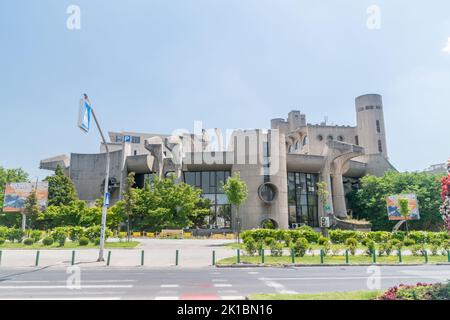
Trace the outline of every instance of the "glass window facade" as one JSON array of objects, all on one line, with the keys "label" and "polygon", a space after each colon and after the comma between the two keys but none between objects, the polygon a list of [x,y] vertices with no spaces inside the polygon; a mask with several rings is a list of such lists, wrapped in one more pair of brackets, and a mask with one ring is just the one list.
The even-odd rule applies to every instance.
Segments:
[{"label": "glass window facade", "polygon": [[210,214],[206,222],[211,228],[231,228],[231,207],[228,203],[228,200],[223,191],[223,186],[228,178],[230,177],[230,171],[187,171],[183,173],[185,183],[202,190],[202,197],[210,200],[211,202]]},{"label": "glass window facade", "polygon": [[318,199],[317,190],[318,174],[314,174],[295,172],[288,172],[288,196],[289,218],[289,224],[298,223],[302,223],[314,227],[318,227]]}]

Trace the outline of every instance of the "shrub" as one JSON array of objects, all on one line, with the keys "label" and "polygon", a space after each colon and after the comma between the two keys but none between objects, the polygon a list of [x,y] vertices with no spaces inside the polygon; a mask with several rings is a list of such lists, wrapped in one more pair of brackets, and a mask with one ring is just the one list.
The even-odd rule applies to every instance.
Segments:
[{"label": "shrub", "polygon": [[96,238],[94,241],[95,246],[96,245],[100,245],[100,238]]},{"label": "shrub", "polygon": [[54,239],[51,237],[48,237],[44,238],[42,242],[44,246],[50,246],[54,243]]},{"label": "shrub", "polygon": [[24,245],[29,246],[33,245],[34,244],[34,240],[31,238],[26,238],[23,242]]},{"label": "shrub", "polygon": [[350,238],[354,238],[357,236],[357,232],[356,231],[348,230],[343,230],[338,229],[334,230],[330,230],[329,233],[331,241],[336,244],[344,244],[346,239]]},{"label": "shrub", "polygon": [[401,251],[402,247],[403,249],[404,243],[402,241],[396,238],[395,238],[390,241],[390,243],[393,245],[391,246],[397,250],[397,252]]},{"label": "shrub", "polygon": [[61,247],[65,245],[66,240],[68,236],[68,233],[67,228],[63,227],[58,227],[54,229],[52,233],[52,237]]},{"label": "shrub", "polygon": [[29,237],[35,242],[39,242],[41,240],[43,233],[42,231],[38,230],[32,230],[30,233]]},{"label": "shrub", "polygon": [[7,232],[7,236],[8,240],[12,242],[16,241],[18,242],[22,242],[23,236],[24,238],[25,233],[22,229],[14,228],[10,228]]},{"label": "shrub", "polygon": [[408,238],[412,239],[414,240],[416,244],[424,244],[429,242],[429,236],[427,232],[423,231],[410,231],[408,234]]},{"label": "shrub", "polygon": [[375,248],[375,242],[372,240],[368,239],[365,243],[365,247],[367,248],[366,253],[366,254],[370,256],[374,252]]},{"label": "shrub", "polygon": [[8,228],[3,226],[0,226],[0,238],[6,239],[8,234]]},{"label": "shrub", "polygon": [[322,247],[323,254],[325,255],[325,256],[330,254],[332,251],[331,243],[329,242],[327,243],[325,243]]},{"label": "shrub", "polygon": [[404,241],[404,240],[406,236],[406,232],[402,231],[396,231],[391,234],[391,239],[393,240],[395,239],[400,241]]},{"label": "shrub", "polygon": [[321,235],[312,228],[308,226],[303,226],[295,230],[295,231],[298,235],[297,239],[301,238],[305,238],[309,243],[317,243]]},{"label": "shrub", "polygon": [[320,245],[324,245],[330,243],[330,240],[326,237],[321,236],[318,240],[318,244]]},{"label": "shrub", "polygon": [[284,235],[283,241],[284,241],[286,247],[291,247],[292,241],[292,237],[290,233],[289,232],[285,232]]},{"label": "shrub", "polygon": [[283,251],[283,247],[282,243],[278,242],[273,242],[270,247],[271,252],[271,256],[282,256]]},{"label": "shrub", "polygon": [[79,240],[83,237],[85,232],[83,227],[75,226],[68,228],[69,239],[74,242]]},{"label": "shrub", "polygon": [[4,238],[0,238],[0,245],[3,245],[4,244],[6,240]]},{"label": "shrub", "polygon": [[89,243],[89,239],[86,237],[82,237],[77,241],[79,241],[79,245],[82,246],[87,246]]},{"label": "shrub", "polygon": [[276,242],[275,238],[270,237],[266,237],[264,240],[264,243],[265,245],[270,247],[271,246]]},{"label": "shrub", "polygon": [[[89,240],[91,242],[95,243],[97,238],[100,238],[101,230],[101,226],[97,225],[98,226],[92,226],[86,229],[85,232],[84,236],[86,236]],[[105,240],[111,236],[112,234],[112,232],[107,228],[106,227],[105,234]]]},{"label": "shrub", "polygon": [[303,257],[306,253],[309,247],[309,244],[307,239],[305,238],[300,238],[293,244],[292,249],[294,251],[294,255],[298,257]]},{"label": "shrub", "polygon": [[391,233],[384,231],[377,231],[373,232],[369,232],[367,235],[368,238],[372,240],[376,243],[385,243],[391,239]]},{"label": "shrub", "polygon": [[450,283],[444,284],[429,284],[419,283],[416,285],[402,285],[396,286],[389,289],[381,295],[378,299],[381,300],[450,300]]},{"label": "shrub", "polygon": [[388,256],[391,255],[393,247],[393,245],[391,241],[387,241],[389,242],[382,243],[380,244],[379,253],[378,251],[379,256],[383,256],[381,255],[385,254]]},{"label": "shrub", "polygon": [[404,242],[403,240],[404,245],[408,247],[411,246],[415,245],[416,243],[416,241],[410,238],[405,238]]},{"label": "shrub", "polygon": [[423,255],[425,250],[423,245],[421,244],[416,244],[411,247],[411,252],[413,256],[419,256]]},{"label": "shrub", "polygon": [[246,253],[250,256],[254,256],[258,250],[256,241],[252,238],[247,238],[247,239],[244,243]]},{"label": "shrub", "polygon": [[353,257],[356,253],[356,249],[358,245],[358,241],[354,238],[348,238],[347,240],[346,238],[345,244],[346,248],[350,251],[351,255],[353,255]]}]

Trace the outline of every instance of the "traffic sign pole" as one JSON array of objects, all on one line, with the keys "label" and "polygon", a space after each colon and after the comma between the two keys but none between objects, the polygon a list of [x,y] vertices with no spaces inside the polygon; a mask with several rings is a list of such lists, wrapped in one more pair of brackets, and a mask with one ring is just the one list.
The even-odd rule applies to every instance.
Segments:
[{"label": "traffic sign pole", "polygon": [[[100,238],[100,243],[99,256],[97,262],[104,261],[105,234],[107,210],[109,205],[109,182],[110,160],[110,150],[98,120],[94,109],[87,95],[84,93],[84,99],[88,104],[88,108],[92,114],[93,118],[95,122],[102,139],[106,152],[106,167],[104,187],[104,203],[102,209],[101,231]],[[86,128],[81,126],[81,127],[86,133],[89,129],[89,127]]]}]

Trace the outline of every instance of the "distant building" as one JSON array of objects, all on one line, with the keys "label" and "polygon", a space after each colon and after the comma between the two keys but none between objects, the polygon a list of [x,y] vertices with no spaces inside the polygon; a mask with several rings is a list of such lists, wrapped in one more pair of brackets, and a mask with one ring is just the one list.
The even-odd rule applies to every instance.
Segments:
[{"label": "distant building", "polygon": [[447,172],[447,164],[445,163],[440,163],[442,164],[437,164],[429,166],[428,168],[423,171],[429,174],[446,174]]},{"label": "distant building", "polygon": [[[193,134],[187,133],[176,135],[147,134],[131,132],[109,132],[111,155],[110,186],[112,203],[120,198],[122,187],[129,172],[136,172],[136,187],[143,187],[145,180],[154,175],[163,177],[172,172],[181,181],[202,189],[204,197],[212,200],[211,213],[207,222],[210,228],[236,228],[237,219],[222,190],[222,185],[233,172],[238,172],[249,188],[249,198],[241,208],[240,223],[243,229],[258,228],[268,219],[281,229],[300,224],[318,227],[320,217],[333,213],[339,217],[347,217],[345,190],[357,184],[359,178],[367,174],[381,175],[388,170],[395,170],[388,159],[382,97],[376,94],[368,94],[356,98],[357,126],[337,126],[324,123],[316,125],[306,123],[306,115],[298,111],[291,111],[286,119],[278,118],[271,120],[271,129],[234,130],[227,146],[221,141],[222,133],[216,129],[212,138],[206,130]],[[94,201],[102,196],[106,158],[103,145],[99,154],[72,154],[68,156],[59,156],[41,161],[41,169],[54,170],[58,164],[63,166],[75,185],[81,200]],[[320,204],[316,184],[320,181],[325,181],[329,189],[328,206],[324,207]]]}]

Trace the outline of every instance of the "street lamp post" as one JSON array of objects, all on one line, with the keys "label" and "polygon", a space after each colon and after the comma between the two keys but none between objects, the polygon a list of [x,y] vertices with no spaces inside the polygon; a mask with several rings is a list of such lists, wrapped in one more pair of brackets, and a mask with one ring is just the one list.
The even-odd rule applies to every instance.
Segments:
[{"label": "street lamp post", "polygon": [[102,217],[101,226],[100,243],[99,256],[97,261],[104,261],[105,234],[106,224],[107,210],[109,203],[109,183],[110,161],[110,151],[104,135],[99,124],[95,111],[87,95],[84,93],[84,98],[89,104],[90,110],[100,134],[106,151],[106,171],[105,175],[104,196],[104,200],[102,208]]}]

